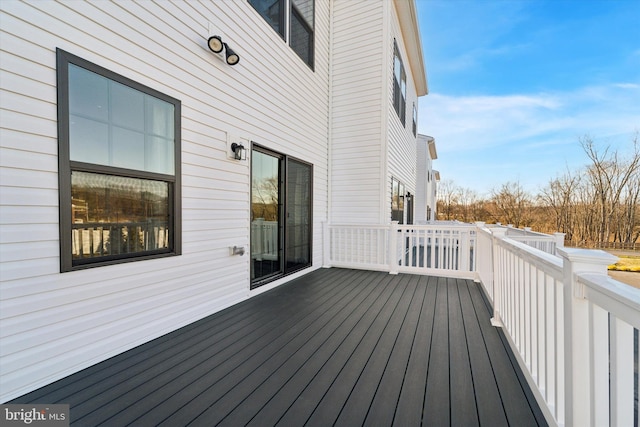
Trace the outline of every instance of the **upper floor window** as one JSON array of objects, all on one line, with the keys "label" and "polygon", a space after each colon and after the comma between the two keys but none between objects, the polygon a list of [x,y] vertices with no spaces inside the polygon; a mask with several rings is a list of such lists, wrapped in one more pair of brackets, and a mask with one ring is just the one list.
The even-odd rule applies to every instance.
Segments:
[{"label": "upper floor window", "polygon": [[417,109],[415,103],[413,105],[413,122],[412,127],[413,135],[416,136],[417,136]]},{"label": "upper floor window", "polygon": [[406,114],[406,74],[402,60],[398,49],[397,42],[394,41],[394,74],[393,97],[394,107],[403,125],[407,122],[405,118]]},{"label": "upper floor window", "polygon": [[315,0],[248,0],[249,2],[283,39],[288,42],[292,49],[312,68],[314,67],[314,4]]},{"label": "upper floor window", "polygon": [[160,256],[180,254],[180,124],[181,105],[179,101],[59,49],[57,53],[60,216],[61,270],[68,271],[79,268]]}]

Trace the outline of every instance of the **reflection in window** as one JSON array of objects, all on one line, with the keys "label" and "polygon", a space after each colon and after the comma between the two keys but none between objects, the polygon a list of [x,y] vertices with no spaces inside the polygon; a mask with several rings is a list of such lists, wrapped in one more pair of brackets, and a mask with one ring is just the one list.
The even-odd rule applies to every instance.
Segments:
[{"label": "reflection in window", "polygon": [[72,175],[72,256],[74,260],[162,250],[169,248],[169,185],[165,182],[74,171]]},{"label": "reflection in window", "polygon": [[391,217],[392,221],[398,221],[400,225],[404,223],[405,197],[405,186],[395,178],[392,178],[391,197]]},{"label": "reflection in window", "polygon": [[417,136],[417,111],[415,103],[413,105],[413,120],[412,129],[414,136]]},{"label": "reflection in window", "polygon": [[251,158],[251,200],[251,289],[283,275],[311,266],[312,192],[312,166],[279,154],[253,146]]},{"label": "reflection in window", "polygon": [[284,4],[285,0],[249,0],[249,2],[260,14],[270,26],[284,38],[285,35],[284,30]]},{"label": "reflection in window", "polygon": [[406,119],[406,73],[404,67],[398,48],[397,44],[394,40],[394,74],[393,97],[394,107],[403,125],[405,125]]},{"label": "reflection in window", "polygon": [[116,167],[168,174],[174,174],[174,105],[77,66],[69,65],[69,87],[69,130],[70,160]]},{"label": "reflection in window", "polygon": [[304,62],[312,68],[314,67],[314,14],[315,0],[247,0],[273,29],[284,39],[288,42],[294,52],[295,52],[302,58]]},{"label": "reflection in window", "polygon": [[176,255],[181,253],[180,194],[180,101],[59,49],[57,57],[59,115],[58,128],[60,151],[59,185],[60,199],[61,271],[159,256]]}]

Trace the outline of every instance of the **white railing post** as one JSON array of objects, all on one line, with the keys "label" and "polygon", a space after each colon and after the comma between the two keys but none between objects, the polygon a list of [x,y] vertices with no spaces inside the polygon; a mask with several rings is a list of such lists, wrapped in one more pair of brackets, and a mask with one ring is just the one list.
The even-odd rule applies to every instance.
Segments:
[{"label": "white railing post", "polygon": [[470,271],[470,259],[471,251],[470,253],[471,246],[470,241],[471,235],[470,231],[462,230],[459,234],[459,244],[457,258],[458,265],[458,269],[462,271]]},{"label": "white railing post", "polygon": [[584,295],[584,287],[577,282],[577,274],[587,273],[607,275],[607,266],[616,260],[614,256],[602,251],[570,248],[560,248],[556,251],[563,259],[563,302],[564,324],[564,400],[565,426],[591,426],[591,406],[598,403],[591,401],[593,383],[592,372],[591,330],[589,312],[589,304]]},{"label": "white railing post", "polygon": [[328,221],[322,221],[323,237],[323,268],[330,268],[331,266],[330,251],[331,239],[329,225]]},{"label": "white railing post", "polygon": [[493,316],[491,319],[491,324],[496,327],[504,327],[500,314],[502,301],[502,283],[503,279],[500,275],[500,264],[498,250],[499,247],[497,241],[505,238],[506,236],[507,229],[503,228],[495,228],[491,230],[492,236],[492,249],[491,247],[492,254],[491,256],[493,265],[492,266],[492,279],[494,296],[493,307]]},{"label": "white railing post", "polygon": [[553,234],[554,240],[555,242],[556,254],[558,254],[557,250],[564,247],[565,237],[566,233],[563,233],[557,232]]},{"label": "white railing post", "polygon": [[389,240],[389,252],[388,256],[389,264],[389,273],[394,275],[398,274],[397,243],[398,245],[398,221],[392,221],[390,225]]}]

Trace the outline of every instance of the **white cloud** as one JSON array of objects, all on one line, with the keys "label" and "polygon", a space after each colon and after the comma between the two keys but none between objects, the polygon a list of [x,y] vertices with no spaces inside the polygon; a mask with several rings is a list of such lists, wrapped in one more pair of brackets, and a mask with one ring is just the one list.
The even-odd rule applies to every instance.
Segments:
[{"label": "white cloud", "polygon": [[583,165],[585,159],[578,142],[580,136],[588,135],[604,143],[612,141],[630,141],[630,137],[640,126],[640,103],[638,97],[639,83],[621,83],[586,87],[575,91],[497,96],[451,96],[434,93],[421,99],[419,114],[419,132],[436,137],[439,156],[439,166],[444,179],[452,179],[461,185],[483,191],[507,181],[519,180],[533,187],[543,185],[569,166]]}]

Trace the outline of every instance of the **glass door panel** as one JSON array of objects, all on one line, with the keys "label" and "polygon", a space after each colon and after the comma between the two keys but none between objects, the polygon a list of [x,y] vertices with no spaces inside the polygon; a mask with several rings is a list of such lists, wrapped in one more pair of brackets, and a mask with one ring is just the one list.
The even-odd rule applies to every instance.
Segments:
[{"label": "glass door panel", "polygon": [[311,264],[311,230],[312,170],[311,166],[288,158],[286,180],[286,223],[285,273],[302,268]]},{"label": "glass door panel", "polygon": [[252,154],[251,171],[252,180],[251,187],[251,277],[252,282],[275,274],[282,273],[281,252],[281,184],[281,158],[261,151],[253,150]]}]

